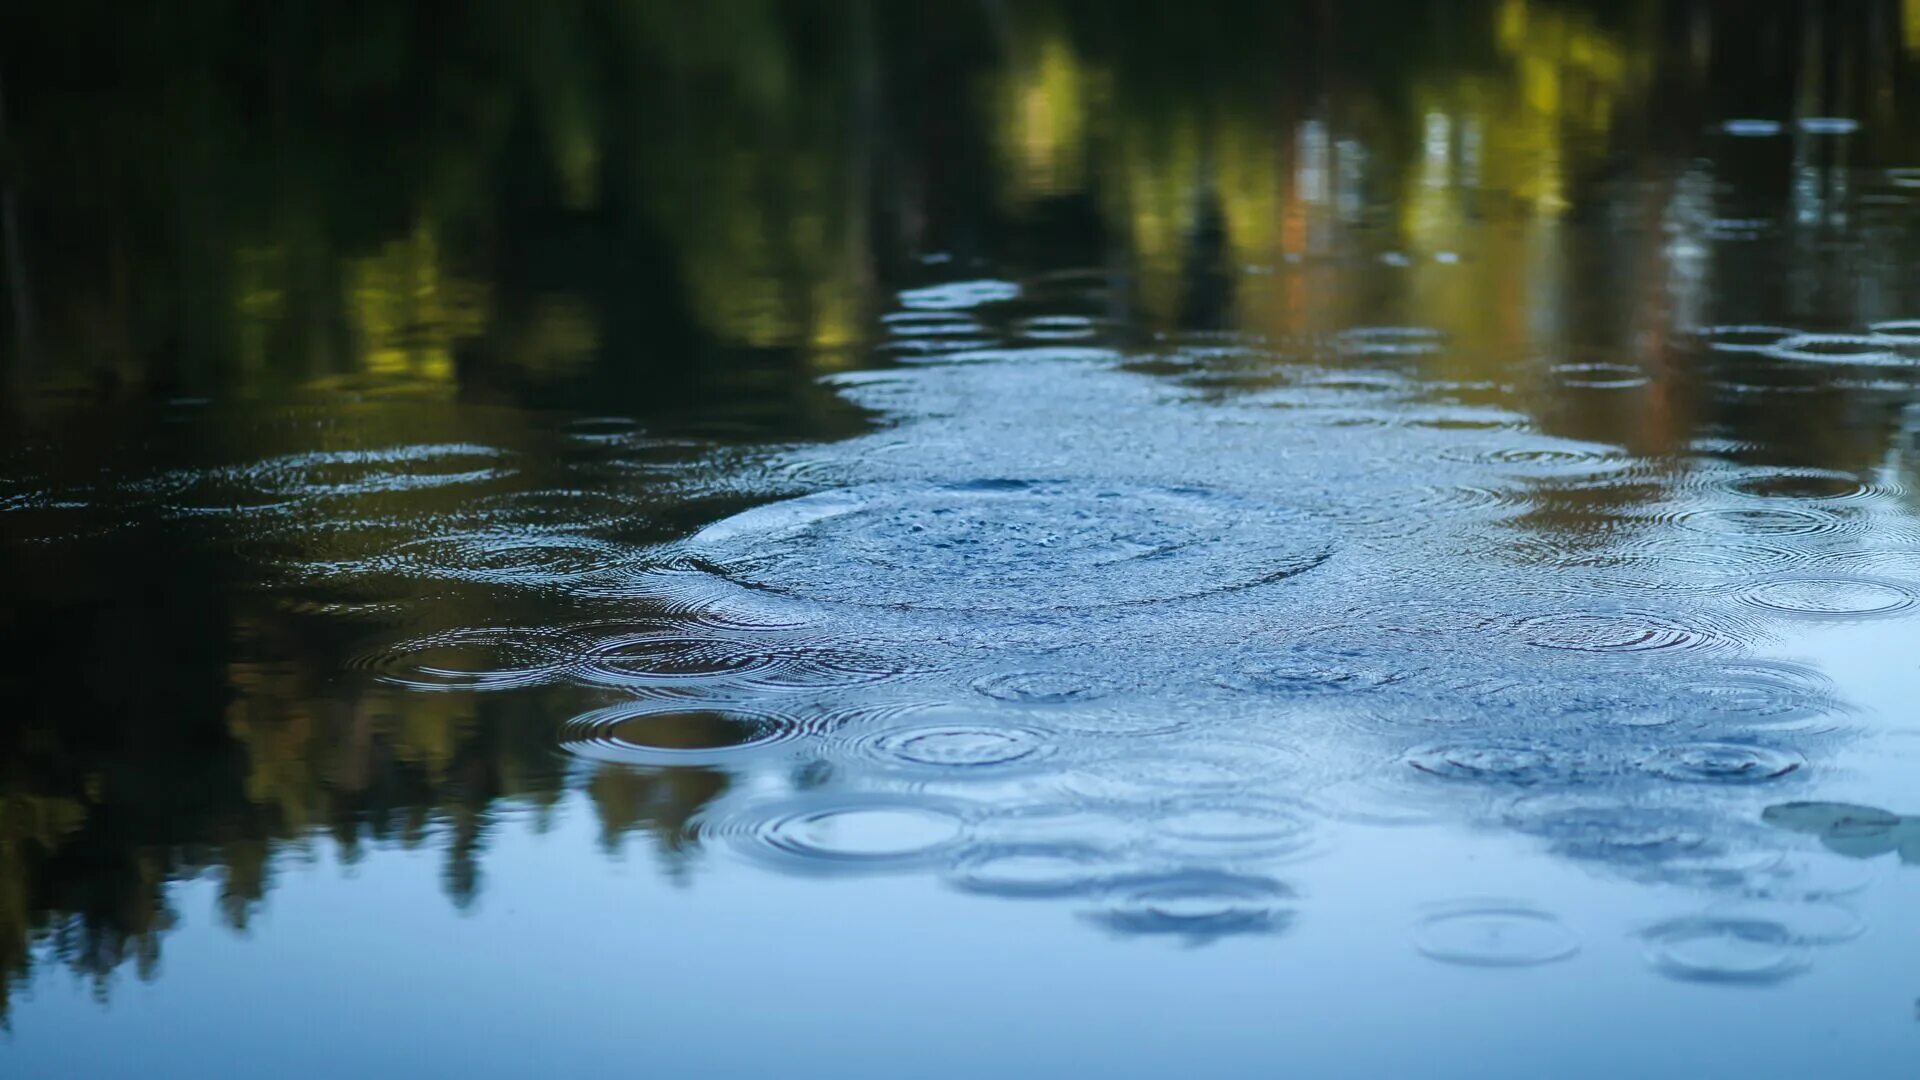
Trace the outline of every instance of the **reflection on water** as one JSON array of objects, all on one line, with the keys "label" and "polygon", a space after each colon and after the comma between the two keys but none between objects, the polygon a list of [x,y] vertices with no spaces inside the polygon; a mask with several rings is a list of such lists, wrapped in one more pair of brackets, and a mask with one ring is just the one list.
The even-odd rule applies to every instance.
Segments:
[{"label": "reflection on water", "polygon": [[[1011,6],[483,4],[460,10],[282,5],[243,31],[214,9],[115,12],[111,41],[74,32],[97,11],[51,11],[4,68],[9,387],[0,417],[0,627],[0,1008],[65,965],[106,995],[122,968],[156,979],[185,883],[209,877],[235,930],[274,908],[275,881],[300,862],[421,849],[455,907],[478,910],[503,837],[550,831],[589,806],[610,864],[629,846],[685,885],[737,873],[851,880],[853,905],[895,876],[1059,910],[1046,932],[1242,949],[1366,910],[1326,886],[1327,866],[1391,853],[1402,828],[1513,844],[1474,895],[1403,888],[1405,953],[1471,969],[1612,964],[1686,983],[1784,984],[1816,973],[1870,925],[1846,860],[1915,850],[1905,818],[1872,808],[1905,761],[1886,703],[1905,700],[1920,567],[1920,331],[1912,120],[1920,7],[1893,3],[1397,5],[1386,22],[1335,6],[1223,5],[1203,16],[1063,1]],[[1537,883],[1538,861],[1590,875],[1664,912],[1628,929],[1574,925],[1578,896]]]}]

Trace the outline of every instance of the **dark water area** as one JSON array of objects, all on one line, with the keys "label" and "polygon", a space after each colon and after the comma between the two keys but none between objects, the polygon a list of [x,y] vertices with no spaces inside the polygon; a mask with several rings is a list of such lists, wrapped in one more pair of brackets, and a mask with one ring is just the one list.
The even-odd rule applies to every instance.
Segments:
[{"label": "dark water area", "polygon": [[1914,1076],[1920,1056],[1920,2],[1716,2],[657,4],[15,4],[0,14],[0,1067],[6,1077],[452,1075],[875,1076]]}]

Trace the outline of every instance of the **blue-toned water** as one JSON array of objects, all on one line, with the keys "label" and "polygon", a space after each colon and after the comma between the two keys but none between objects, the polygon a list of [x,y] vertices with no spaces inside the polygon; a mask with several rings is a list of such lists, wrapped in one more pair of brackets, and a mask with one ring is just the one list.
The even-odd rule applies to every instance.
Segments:
[{"label": "blue-toned water", "polygon": [[[315,45],[298,4],[275,14],[281,97],[244,109],[253,58],[121,41],[122,76],[8,58],[10,381],[0,425],[0,969],[6,1076],[592,1075],[1909,1076],[1920,1057],[1919,725],[1920,475],[1920,140],[1897,106],[1920,90],[1920,13],[1907,6],[1587,5],[1512,1],[1414,15],[1380,37],[1332,9],[1221,10],[1175,29],[1149,10],[753,6],[734,15],[501,6],[405,30],[349,15]],[[363,193],[334,169],[399,160],[395,194]],[[124,141],[154,114],[183,133],[172,149]],[[337,110],[370,99],[393,119],[354,129]],[[348,55],[391,77],[355,83]]]}]

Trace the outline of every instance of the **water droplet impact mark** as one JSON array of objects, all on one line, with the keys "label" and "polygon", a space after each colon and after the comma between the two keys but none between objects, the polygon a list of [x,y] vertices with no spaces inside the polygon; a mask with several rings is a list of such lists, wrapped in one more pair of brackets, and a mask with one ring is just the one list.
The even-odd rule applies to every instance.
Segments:
[{"label": "water droplet impact mark", "polygon": [[1056,752],[1059,745],[1046,733],[1034,727],[972,718],[962,711],[931,709],[933,717],[948,711],[956,713],[953,719],[924,719],[902,726],[872,733],[859,740],[854,753],[878,767],[954,777],[970,773],[1005,774],[1010,767],[1031,767],[1042,763]]},{"label": "water droplet impact mark", "polygon": [[636,560],[639,554],[623,545],[580,535],[533,532],[523,528],[504,528],[434,536],[402,544],[386,555],[337,569],[364,572],[401,574],[410,578],[459,581],[530,588],[549,588],[572,583]]},{"label": "water droplet impact mark", "polygon": [[1579,952],[1580,937],[1551,914],[1523,904],[1501,901],[1464,901],[1423,918],[1414,929],[1414,945],[1424,956],[1444,962],[1477,967],[1528,967],[1566,960]]},{"label": "water droplet impact mark", "polygon": [[1729,648],[1733,643],[1717,632],[1704,626],[1690,626],[1650,612],[1622,611],[1618,612],[1574,612],[1535,616],[1521,620],[1517,625],[1519,638],[1527,644],[1540,648],[1574,652],[1621,653]]},{"label": "water droplet impact mark", "polygon": [[1270,878],[1204,869],[1190,869],[1125,876],[1108,882],[1101,908],[1085,913],[1086,918],[1114,932],[1129,935],[1164,935],[1184,938],[1194,945],[1236,934],[1271,934],[1283,931],[1293,922],[1296,893],[1290,886]]},{"label": "water droplet impact mark", "polygon": [[1803,117],[1798,122],[1799,128],[1804,132],[1815,135],[1829,135],[1834,136],[1851,134],[1857,131],[1860,125],[1856,119],[1844,117]]},{"label": "water droplet impact mark", "polygon": [[940,864],[965,841],[968,819],[961,805],[930,798],[847,793],[807,795],[783,801],[750,806],[725,816],[696,818],[693,834],[702,841],[721,840],[746,857],[776,868],[810,874],[837,874],[910,870]]},{"label": "water droplet impact mark", "polygon": [[1292,804],[1277,800],[1236,796],[1179,798],[1162,805],[1149,823],[1150,840],[1157,851],[1178,859],[1235,860],[1268,860],[1285,855],[1297,855],[1309,849],[1313,839],[1313,823],[1306,811]]},{"label": "water droplet impact mark", "polygon": [[1707,327],[1699,332],[1710,349],[1723,352],[1764,352],[1791,338],[1798,336],[1801,332],[1792,328],[1767,325],[1736,324]]},{"label": "water droplet impact mark", "polygon": [[1806,900],[1763,897],[1742,897],[1721,901],[1707,908],[1703,917],[1724,922],[1769,923],[1785,929],[1791,943],[1798,945],[1834,945],[1855,939],[1865,932],[1866,924],[1857,912],[1841,904],[1823,900]]},{"label": "water droplet impact mark", "polygon": [[571,753],[594,760],[630,765],[706,765],[731,763],[757,751],[818,733],[798,717],[751,705],[663,701],[636,701],[606,707],[571,718],[561,729],[560,744]]},{"label": "water droplet impact mark", "polygon": [[1567,783],[1590,777],[1598,771],[1597,763],[1584,755],[1532,745],[1461,744],[1417,749],[1406,754],[1405,763],[1418,772],[1448,780],[1520,786]]},{"label": "water droplet impact mark", "polygon": [[614,416],[576,418],[561,424],[560,431],[566,436],[581,442],[606,444],[622,442],[641,434],[641,425],[634,418]]},{"label": "water droplet impact mark", "polygon": [[1719,486],[1727,492],[1760,500],[1795,499],[1815,501],[1852,501],[1866,498],[1878,493],[1877,488],[1848,473],[1831,470],[1797,469],[1768,469],[1762,471],[1748,472],[1725,480]]},{"label": "water droplet impact mark", "polygon": [[1801,770],[1806,763],[1804,758],[1790,751],[1738,743],[1712,742],[1676,745],[1659,748],[1642,760],[1642,767],[1654,775],[1681,782],[1740,785],[1764,783],[1781,779]]},{"label": "water droplet impact mark", "polygon": [[1892,579],[1834,575],[1794,575],[1751,584],[1738,591],[1737,598],[1742,603],[1773,613],[1828,620],[1862,620],[1900,615],[1913,609],[1920,600],[1920,592],[1915,586]]},{"label": "water droplet impact mark", "polygon": [[1097,846],[1066,843],[1035,842],[979,845],[958,858],[947,880],[961,890],[1003,897],[1030,898],[1054,898],[1089,894],[1100,889],[1115,865],[1115,853]]},{"label": "water droplet impact mark", "polygon": [[[1920,345],[1920,319],[1913,320],[1891,320],[1872,323],[1868,328],[1876,339],[1895,346],[1909,346]],[[1920,186],[1920,171],[1916,171],[1915,186]]]},{"label": "water droplet impact mark", "polygon": [[1548,370],[1556,383],[1563,386],[1582,389],[1601,389],[1610,390],[1635,388],[1647,385],[1651,380],[1645,371],[1633,365],[1607,362],[1559,363]]},{"label": "water droplet impact mark", "polygon": [[1685,981],[1760,984],[1778,983],[1802,972],[1808,966],[1804,950],[1796,944],[1789,928],[1762,918],[1694,916],[1661,923],[1643,933],[1648,943],[1648,959],[1662,974]]},{"label": "water droplet impact mark", "polygon": [[1086,701],[1103,698],[1116,689],[1100,675],[1082,672],[1058,670],[1036,670],[999,673],[980,677],[970,684],[975,691],[996,700],[1030,704],[1055,704]]},{"label": "water droplet impact mark", "polygon": [[1790,361],[1863,366],[1907,366],[1920,362],[1892,350],[1888,339],[1875,335],[1833,334],[1799,334],[1784,339],[1760,351],[1770,358]]},{"label": "water droplet impact mark", "polygon": [[958,310],[974,308],[990,303],[1003,302],[1017,298],[1021,292],[1020,286],[1010,282],[988,279],[978,279],[953,282],[906,290],[899,293],[900,303],[906,308],[922,310]]},{"label": "water droplet impact mark", "polygon": [[715,687],[770,692],[845,688],[885,681],[915,670],[911,665],[835,644],[707,629],[696,622],[665,621],[577,627],[571,631],[579,646],[578,676],[586,681],[624,690],[676,690],[697,687]]},{"label": "water droplet impact mark", "polygon": [[1099,325],[1090,317],[1070,315],[1042,315],[1019,320],[1015,325],[1015,334],[1030,340],[1045,341],[1078,340],[1094,337]]},{"label": "water droplet impact mark", "polygon": [[707,527],[687,543],[700,563],[738,584],[810,601],[946,611],[1038,611],[1138,604],[1190,598],[1283,579],[1316,567],[1332,552],[1325,530],[1301,514],[1224,494],[1197,489],[1014,480],[963,483],[882,485],[822,493],[757,508]]},{"label": "water droplet impact mark", "polygon": [[1818,507],[1755,506],[1751,507],[1712,507],[1679,511],[1669,518],[1675,526],[1686,530],[1718,535],[1775,536],[1806,536],[1839,531],[1847,525],[1845,519],[1831,510]]},{"label": "water droplet impact mark", "polygon": [[499,691],[538,685],[559,680],[568,670],[570,658],[563,634],[549,629],[499,627],[457,629],[403,641],[354,659],[349,665],[374,671],[380,681],[418,691]]},{"label": "water droplet impact mark", "polygon": [[1426,355],[1440,352],[1447,340],[1445,333],[1435,328],[1416,326],[1370,326],[1354,328],[1340,332],[1335,339],[1341,351],[1356,355],[1390,356],[1395,355]]}]

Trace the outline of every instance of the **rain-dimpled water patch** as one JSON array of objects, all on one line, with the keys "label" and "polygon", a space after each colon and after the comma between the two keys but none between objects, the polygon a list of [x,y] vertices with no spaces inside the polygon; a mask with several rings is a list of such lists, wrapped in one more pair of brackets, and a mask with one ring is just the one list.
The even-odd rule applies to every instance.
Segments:
[{"label": "rain-dimpled water patch", "polygon": [[709,526],[690,539],[688,549],[700,564],[739,584],[810,601],[953,611],[1036,611],[1150,603],[1200,596],[1282,579],[1319,566],[1333,551],[1324,530],[1306,515],[1225,493],[1201,489],[1064,481],[999,480],[956,484],[887,484],[822,493],[756,508]]}]

